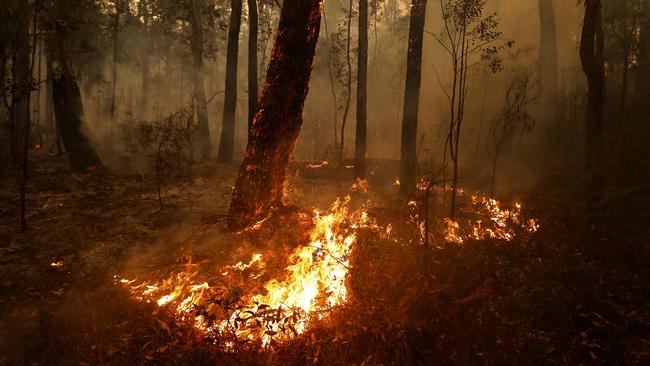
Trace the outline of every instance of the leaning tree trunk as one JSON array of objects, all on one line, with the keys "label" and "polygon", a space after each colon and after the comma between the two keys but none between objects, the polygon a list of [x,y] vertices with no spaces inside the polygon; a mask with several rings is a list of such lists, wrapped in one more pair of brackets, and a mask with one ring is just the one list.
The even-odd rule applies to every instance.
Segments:
[{"label": "leaning tree trunk", "polygon": [[367,81],[368,59],[368,0],[359,0],[359,20],[358,31],[359,35],[358,44],[358,64],[357,87],[357,101],[356,118],[357,116],[355,147],[355,172],[358,177],[364,177],[366,169],[366,154],[367,132]]},{"label": "leaning tree trunk", "polygon": [[249,32],[248,55],[248,132],[249,138],[252,128],[253,120],[257,109],[258,93],[258,79],[257,58],[258,36],[258,21],[257,0],[248,0],[249,18]]},{"label": "leaning tree trunk", "polygon": [[235,138],[236,116],[237,90],[237,77],[238,45],[241,22],[242,4],[242,0],[231,0],[231,10],[228,37],[227,51],[225,88],[222,129],[221,133],[218,157],[218,161],[222,163],[232,163]]},{"label": "leaning tree trunk", "polygon": [[191,7],[192,5],[192,35],[191,42],[193,58],[193,83],[194,99],[196,106],[198,126],[197,131],[197,136],[199,144],[201,157],[206,158],[210,156],[211,150],[211,145],[207,107],[204,85],[203,74],[203,40],[202,31],[203,33],[200,0],[192,0]]},{"label": "leaning tree trunk", "polygon": [[588,97],[586,119],[586,138],[585,143],[586,151],[586,168],[588,176],[589,189],[593,199],[593,193],[597,192],[602,185],[602,145],[603,111],[605,80],[603,54],[603,44],[601,16],[601,0],[585,0],[585,11],[580,48],[580,56],[582,67],[588,82]]},{"label": "leaning tree trunk", "polygon": [[556,23],[553,2],[553,0],[539,0],[539,6],[540,26],[541,34],[539,52],[539,66],[542,89],[543,107],[550,109],[554,114],[557,110],[558,76],[557,41],[556,32]]},{"label": "leaning tree trunk", "polygon": [[402,194],[409,195],[415,187],[417,159],[416,147],[420,89],[421,81],[422,53],[427,0],[412,0],[410,19],[409,38],[409,44],[407,56],[407,67],[404,100],[403,120],[402,124],[400,188]]},{"label": "leaning tree trunk", "polygon": [[315,50],[319,34],[321,14],[321,0],[285,0],[282,7],[280,20],[265,85],[260,97],[260,104],[254,120],[252,132],[233,192],[229,213],[229,228],[234,229],[245,227],[268,215],[272,209],[282,204],[282,195],[287,171],[303,120],[302,116],[304,103],[308,90]]}]

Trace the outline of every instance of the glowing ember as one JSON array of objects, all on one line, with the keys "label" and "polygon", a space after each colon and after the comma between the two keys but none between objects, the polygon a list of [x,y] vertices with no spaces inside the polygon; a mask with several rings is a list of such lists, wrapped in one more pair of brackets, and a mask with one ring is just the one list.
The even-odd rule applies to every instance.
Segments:
[{"label": "glowing ember", "polygon": [[64,266],[64,262],[62,261],[56,261],[58,262],[53,262],[49,265],[53,268],[62,268]]},{"label": "glowing ember", "polygon": [[[222,286],[216,286],[200,280],[198,264],[185,264],[185,270],[160,283],[133,285],[134,281],[122,279],[118,281],[128,287],[135,298],[169,308],[183,321],[191,321],[196,328],[216,336],[231,335],[240,341],[253,341],[268,345],[272,340],[281,341],[302,333],[306,330],[311,320],[324,318],[332,308],[346,303],[348,294],[346,284],[350,254],[356,239],[356,230],[361,227],[368,227],[369,219],[365,210],[349,212],[350,196],[336,201],[327,213],[314,211],[314,226],[310,235],[310,243],[295,249],[289,258],[290,265],[286,268],[286,278],[269,280],[264,287],[266,292],[253,295],[242,296],[227,302],[229,290]],[[265,266],[261,254],[255,253],[247,264],[242,262],[225,268],[221,275],[227,276],[230,271],[254,271]]]},{"label": "glowing ember", "polygon": [[401,184],[400,179],[398,178],[396,178],[393,184],[393,186],[399,187]]}]

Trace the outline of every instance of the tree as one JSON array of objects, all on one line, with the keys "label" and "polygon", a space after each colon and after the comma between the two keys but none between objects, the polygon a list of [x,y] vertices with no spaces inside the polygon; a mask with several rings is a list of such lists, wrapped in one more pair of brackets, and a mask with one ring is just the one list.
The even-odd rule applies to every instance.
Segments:
[{"label": "tree", "polygon": [[368,60],[368,0],[359,0],[359,21],[358,30],[359,36],[358,43],[357,102],[357,107],[356,114],[357,118],[355,146],[355,174],[359,177],[364,177],[366,168],[367,117],[367,82]]},{"label": "tree", "polygon": [[556,24],[553,2],[553,0],[539,0],[540,32],[541,33],[538,59],[542,90],[542,102],[544,107],[551,109],[554,114],[557,109],[558,77],[558,68],[557,47]]},{"label": "tree", "polygon": [[222,129],[221,134],[218,157],[219,162],[228,164],[232,163],[234,147],[236,120],[237,84],[238,43],[241,23],[242,5],[242,0],[231,0],[231,10],[228,35],[225,88]]},{"label": "tree", "polygon": [[502,152],[512,141],[517,135],[522,136],[530,132],[535,125],[535,121],[529,113],[528,109],[530,105],[539,99],[539,85],[533,77],[533,73],[529,72],[523,72],[516,75],[511,82],[506,92],[504,105],[495,117],[490,124],[488,136],[492,157],[492,168],[490,186],[490,195],[494,195],[496,187],[496,177],[498,160]]},{"label": "tree", "polygon": [[190,13],[192,33],[191,42],[193,61],[193,97],[195,105],[198,124],[196,131],[197,138],[200,146],[200,153],[202,158],[206,158],[210,156],[211,150],[211,144],[207,106],[203,76],[203,43],[202,0],[191,0],[191,9]]},{"label": "tree", "polygon": [[340,135],[340,144],[338,154],[337,164],[340,168],[345,159],[344,155],[345,139],[345,130],[349,113],[350,105],[351,101],[352,85],[351,43],[351,27],[353,8],[353,1],[349,0],[349,3],[347,11],[346,29],[347,33],[346,40],[346,47],[345,58],[347,69],[346,77],[345,81],[346,85],[346,91],[345,95],[346,99],[342,121]]},{"label": "tree", "polygon": [[272,209],[282,204],[282,194],[288,168],[303,120],[302,116],[304,103],[308,90],[314,56],[319,33],[321,14],[321,0],[284,0],[282,7],[278,29],[264,87],[259,100],[260,104],[253,123],[253,127],[242,164],[234,188],[230,205],[228,221],[230,229],[237,229],[245,227],[268,215]]},{"label": "tree", "polygon": [[415,187],[416,180],[417,158],[416,150],[419,103],[421,80],[422,52],[427,0],[412,0],[411,8],[407,58],[407,65],[404,100],[401,146],[400,191],[405,195],[410,194]]},{"label": "tree", "polygon": [[493,73],[502,70],[501,61],[498,57],[498,52],[506,46],[511,47],[513,42],[505,42],[505,45],[495,43],[501,39],[501,34],[498,30],[498,20],[495,14],[483,16],[486,0],[440,0],[444,29],[441,35],[432,34],[447,53],[450,59],[452,68],[452,83],[449,91],[445,90],[449,104],[449,127],[445,147],[445,160],[448,148],[448,152],[453,165],[450,219],[455,219],[456,199],[459,177],[461,133],[465,115],[465,108],[469,87],[469,72],[472,67],[486,61]]},{"label": "tree", "polygon": [[91,167],[97,167],[101,165],[101,161],[95,149],[83,131],[83,119],[84,109],[78,84],[75,77],[70,70],[67,63],[65,43],[66,33],[70,31],[69,25],[74,22],[74,14],[71,8],[70,0],[56,1],[56,12],[58,20],[55,26],[53,51],[54,72],[53,85],[53,96],[55,117],[60,129],[62,143],[69,155],[69,159],[72,170],[82,172]]},{"label": "tree", "polygon": [[601,18],[601,0],[584,0],[585,11],[580,46],[580,58],[583,70],[587,78],[588,86],[588,96],[586,116],[585,155],[585,164],[588,177],[588,186],[590,199],[593,199],[602,186],[602,140],[603,118],[603,106],[605,98],[605,79],[603,53],[604,45]]},{"label": "tree", "polygon": [[258,49],[258,21],[257,0],[248,0],[249,18],[249,32],[248,55],[248,133],[251,133],[254,116],[257,108],[258,90],[257,47]]}]

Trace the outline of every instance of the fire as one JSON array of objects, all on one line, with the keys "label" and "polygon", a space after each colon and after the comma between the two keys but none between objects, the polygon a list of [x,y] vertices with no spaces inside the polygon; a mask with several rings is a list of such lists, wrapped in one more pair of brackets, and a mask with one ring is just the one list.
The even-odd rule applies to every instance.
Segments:
[{"label": "fire", "polygon": [[314,169],[326,167],[329,163],[328,161],[324,160],[319,163],[309,163],[304,166],[309,169]]},{"label": "fire", "polygon": [[509,241],[513,240],[516,236],[518,231],[522,230],[532,233],[540,229],[536,219],[532,218],[523,219],[521,211],[522,209],[522,203],[515,203],[514,207],[510,208],[504,208],[501,202],[493,198],[476,194],[472,196],[473,213],[479,217],[473,221],[469,219],[468,224],[471,228],[470,233],[464,235],[460,224],[456,221],[446,218],[445,223],[444,232],[446,241],[452,243],[461,244],[467,239],[481,240],[488,239],[493,239]]},{"label": "fire", "polygon": [[[350,195],[336,201],[327,212],[314,211],[313,226],[308,243],[295,249],[289,258],[290,264],[285,268],[286,277],[272,279],[265,284],[263,293],[241,296],[229,304],[222,299],[229,297],[227,288],[201,280],[200,264],[186,264],[184,270],[159,283],[143,283],[134,286],[135,280],[119,279],[119,283],[128,288],[134,297],[171,310],[180,320],[189,321],[199,330],[218,336],[230,334],[239,341],[253,341],[268,345],[272,340],[282,341],[302,333],[308,328],[310,321],[325,318],[330,310],[347,302],[348,298],[346,279],[350,269],[349,258],[357,238],[357,228],[370,227],[371,223],[365,210],[351,212],[349,208]],[[249,272],[266,267],[261,254],[255,253],[248,263],[240,262],[225,268],[221,274],[226,277],[230,271]]]}]

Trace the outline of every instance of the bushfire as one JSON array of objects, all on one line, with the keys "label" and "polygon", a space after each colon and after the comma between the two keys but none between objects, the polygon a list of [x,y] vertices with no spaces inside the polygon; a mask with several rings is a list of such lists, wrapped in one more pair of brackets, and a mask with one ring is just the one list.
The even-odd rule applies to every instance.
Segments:
[{"label": "bushfire", "polygon": [[[220,339],[233,338],[228,343],[235,341],[253,341],[268,345],[272,340],[282,341],[302,333],[307,329],[310,320],[323,318],[334,308],[345,303],[348,297],[346,279],[350,267],[349,258],[357,237],[357,228],[368,226],[370,222],[365,208],[351,212],[349,208],[350,196],[336,200],[328,212],[314,211],[314,223],[309,242],[295,249],[291,255],[284,279],[272,279],[265,284],[265,292],[236,298],[223,286],[198,280],[200,264],[187,264],[182,271],[161,282],[145,282],[136,284],[135,280],[120,279],[121,283],[128,287],[134,297],[173,311],[180,320],[193,322],[195,327]],[[224,277],[231,271],[243,271],[250,268],[262,268],[266,265],[261,254],[255,253],[248,263],[241,262],[223,269],[221,273]]]},{"label": "bushfire", "polygon": [[[127,288],[135,299],[148,302],[173,314],[179,321],[191,323],[195,328],[216,340],[227,349],[232,347],[238,342],[251,342],[266,346],[274,342],[282,342],[305,332],[312,321],[326,318],[334,309],[348,302],[348,290],[346,282],[350,269],[350,257],[355,245],[359,228],[367,228],[377,232],[381,237],[390,238],[392,234],[392,223],[383,228],[370,218],[366,208],[350,210],[350,195],[335,201],[327,212],[313,211],[313,225],[307,242],[293,250],[283,275],[265,282],[263,291],[246,293],[242,290],[234,291],[226,279],[234,275],[258,280],[267,265],[262,254],[253,252],[249,261],[226,266],[216,273],[205,276],[203,263],[188,262],[181,270],[161,281],[138,281],[116,277],[117,281]],[[523,219],[520,204],[516,204],[513,209],[504,209],[500,203],[492,198],[476,195],[472,199],[473,221],[469,220],[467,229],[449,218],[443,221],[442,236],[446,242],[460,244],[469,239],[481,240],[489,238],[510,241],[522,230],[534,233],[539,227],[534,219]],[[355,183],[353,190],[367,191],[367,181],[361,180]],[[260,229],[257,224],[251,230]]]}]

